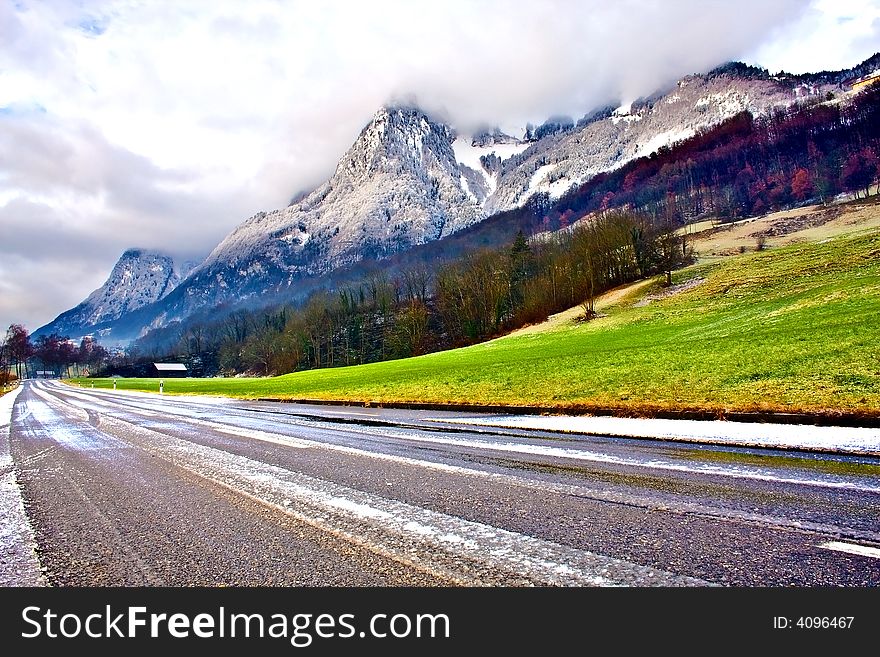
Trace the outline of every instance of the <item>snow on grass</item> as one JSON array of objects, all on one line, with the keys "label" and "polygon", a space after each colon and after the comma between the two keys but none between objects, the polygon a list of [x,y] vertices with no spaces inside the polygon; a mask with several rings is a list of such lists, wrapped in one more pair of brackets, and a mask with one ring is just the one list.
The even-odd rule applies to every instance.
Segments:
[{"label": "snow on grass", "polygon": [[35,550],[36,545],[32,528],[27,518],[11,455],[9,442],[11,419],[14,404],[23,387],[19,387],[0,398],[0,419],[3,423],[0,427],[0,586],[38,586],[45,585]]},{"label": "snow on grass", "polygon": [[846,427],[732,422],[584,416],[496,416],[488,418],[475,418],[442,421],[474,425],[537,430],[620,437],[649,438],[690,442],[781,449],[845,453],[859,455],[880,455],[880,429],[861,427]]},{"label": "snow on grass", "polygon": [[640,157],[647,156],[664,146],[668,146],[692,137],[695,133],[694,129],[690,128],[686,128],[678,130],[672,129],[657,134],[639,147],[634,157]]}]

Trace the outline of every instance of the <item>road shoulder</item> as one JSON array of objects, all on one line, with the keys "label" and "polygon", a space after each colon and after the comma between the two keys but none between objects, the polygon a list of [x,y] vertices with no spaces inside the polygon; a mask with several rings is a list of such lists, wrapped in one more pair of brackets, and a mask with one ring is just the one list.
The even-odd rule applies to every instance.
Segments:
[{"label": "road shoulder", "polygon": [[24,387],[20,386],[0,398],[0,439],[0,586],[45,586],[45,582],[36,553],[36,546],[33,530],[27,517],[10,450],[10,428],[14,403]]}]

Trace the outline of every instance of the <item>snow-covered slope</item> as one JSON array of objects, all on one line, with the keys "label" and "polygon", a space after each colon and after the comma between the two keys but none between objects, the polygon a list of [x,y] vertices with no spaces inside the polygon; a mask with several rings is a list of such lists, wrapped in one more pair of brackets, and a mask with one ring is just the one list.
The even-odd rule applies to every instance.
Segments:
[{"label": "snow-covered slope", "polygon": [[617,168],[638,157],[649,155],[663,146],[668,146],[692,136],[700,130],[712,127],[745,110],[757,116],[794,103],[822,96],[829,91],[839,92],[839,85],[830,83],[794,84],[789,80],[760,76],[745,77],[733,70],[683,78],[669,92],[620,107],[603,118],[579,122],[578,126],[543,137],[520,154],[504,162],[498,177],[498,186],[485,203],[486,213],[491,214],[520,206],[534,194],[543,193],[554,199],[599,173]]},{"label": "snow-covered slope", "polygon": [[155,252],[138,249],[130,249],[125,251],[115,265],[107,281],[76,307],[60,315],[50,323],[34,331],[34,335],[58,333],[75,339],[91,332],[97,326],[111,322],[129,313],[149,305],[163,298],[175,288],[182,278],[171,257]]},{"label": "snow-covered slope", "polygon": [[454,135],[449,127],[435,122],[417,108],[392,107],[380,109],[340,161],[332,178],[300,201],[286,208],[255,215],[232,232],[209,256],[199,270],[231,266],[239,276],[248,276],[270,265],[292,273],[317,273],[370,256],[382,256],[453,233],[485,217],[479,205],[461,186],[461,174],[452,147]]},{"label": "snow-covered slope", "polygon": [[496,128],[473,137],[457,139],[452,146],[462,170],[462,186],[484,209],[488,215],[522,206],[533,195],[543,193],[553,200],[599,173],[615,169],[638,157],[647,156],[665,146],[670,146],[747,110],[757,117],[778,108],[841,90],[841,76],[818,75],[783,78],[772,77],[765,71],[731,63],[711,73],[684,77],[671,90],[616,108],[591,112],[576,123],[567,117],[554,117],[538,128],[526,127],[524,140],[506,135]]},{"label": "snow-covered slope", "polygon": [[511,157],[520,153],[530,146],[529,142],[522,141],[496,130],[482,133],[469,138],[460,135],[453,143],[453,150],[462,172],[462,187],[477,202],[483,206],[496,190],[502,163]]},{"label": "snow-covered slope", "polygon": [[578,126],[543,137],[521,153],[504,161],[497,178],[497,186],[485,203],[485,210],[490,214],[520,206],[534,194],[545,193],[552,199],[601,172],[614,169],[637,157],[649,155],[663,146],[668,146],[692,136],[698,131],[718,124],[744,110],[760,115],[779,107],[785,107],[811,96],[819,96],[830,90],[838,91],[837,86],[823,84],[795,85],[774,78],[746,78],[731,72],[689,76],[681,80],[667,93],[621,107],[605,118],[580,122]]}]

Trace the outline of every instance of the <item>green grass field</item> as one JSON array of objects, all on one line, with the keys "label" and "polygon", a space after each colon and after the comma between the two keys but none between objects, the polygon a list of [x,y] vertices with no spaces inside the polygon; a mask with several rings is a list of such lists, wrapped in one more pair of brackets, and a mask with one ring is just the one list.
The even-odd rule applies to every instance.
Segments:
[{"label": "green grass field", "polygon": [[[796,244],[678,271],[677,282],[699,277],[706,279],[688,291],[640,306],[635,304],[645,291],[624,295],[599,318],[588,323],[571,322],[543,331],[526,332],[467,348],[413,358],[354,367],[310,371],[263,379],[166,379],[164,392],[383,402],[443,402],[551,406],[566,409],[603,407],[638,413],[670,409],[726,411],[857,412],[880,414],[880,233],[874,231],[805,244]],[[158,379],[120,379],[120,389],[158,390]],[[82,386],[110,387],[111,380],[77,380]]]}]

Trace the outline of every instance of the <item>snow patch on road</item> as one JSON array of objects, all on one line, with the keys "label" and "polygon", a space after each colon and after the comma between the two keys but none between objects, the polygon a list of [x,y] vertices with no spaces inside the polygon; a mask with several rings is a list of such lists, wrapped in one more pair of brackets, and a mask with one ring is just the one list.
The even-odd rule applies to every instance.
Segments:
[{"label": "snow patch on road", "polygon": [[42,586],[46,585],[36,554],[36,545],[33,531],[26,514],[10,451],[10,429],[13,406],[23,387],[19,387],[0,398],[0,449],[0,586]]},{"label": "snow patch on road", "polygon": [[125,443],[103,435],[99,435],[72,422],[72,415],[83,422],[87,422],[89,418],[88,414],[81,408],[50,395],[38,389],[32,388],[32,392],[45,403],[28,400],[26,410],[34,420],[40,424],[46,432],[48,437],[63,448],[79,451],[101,451],[109,449],[117,449],[126,447]]}]

